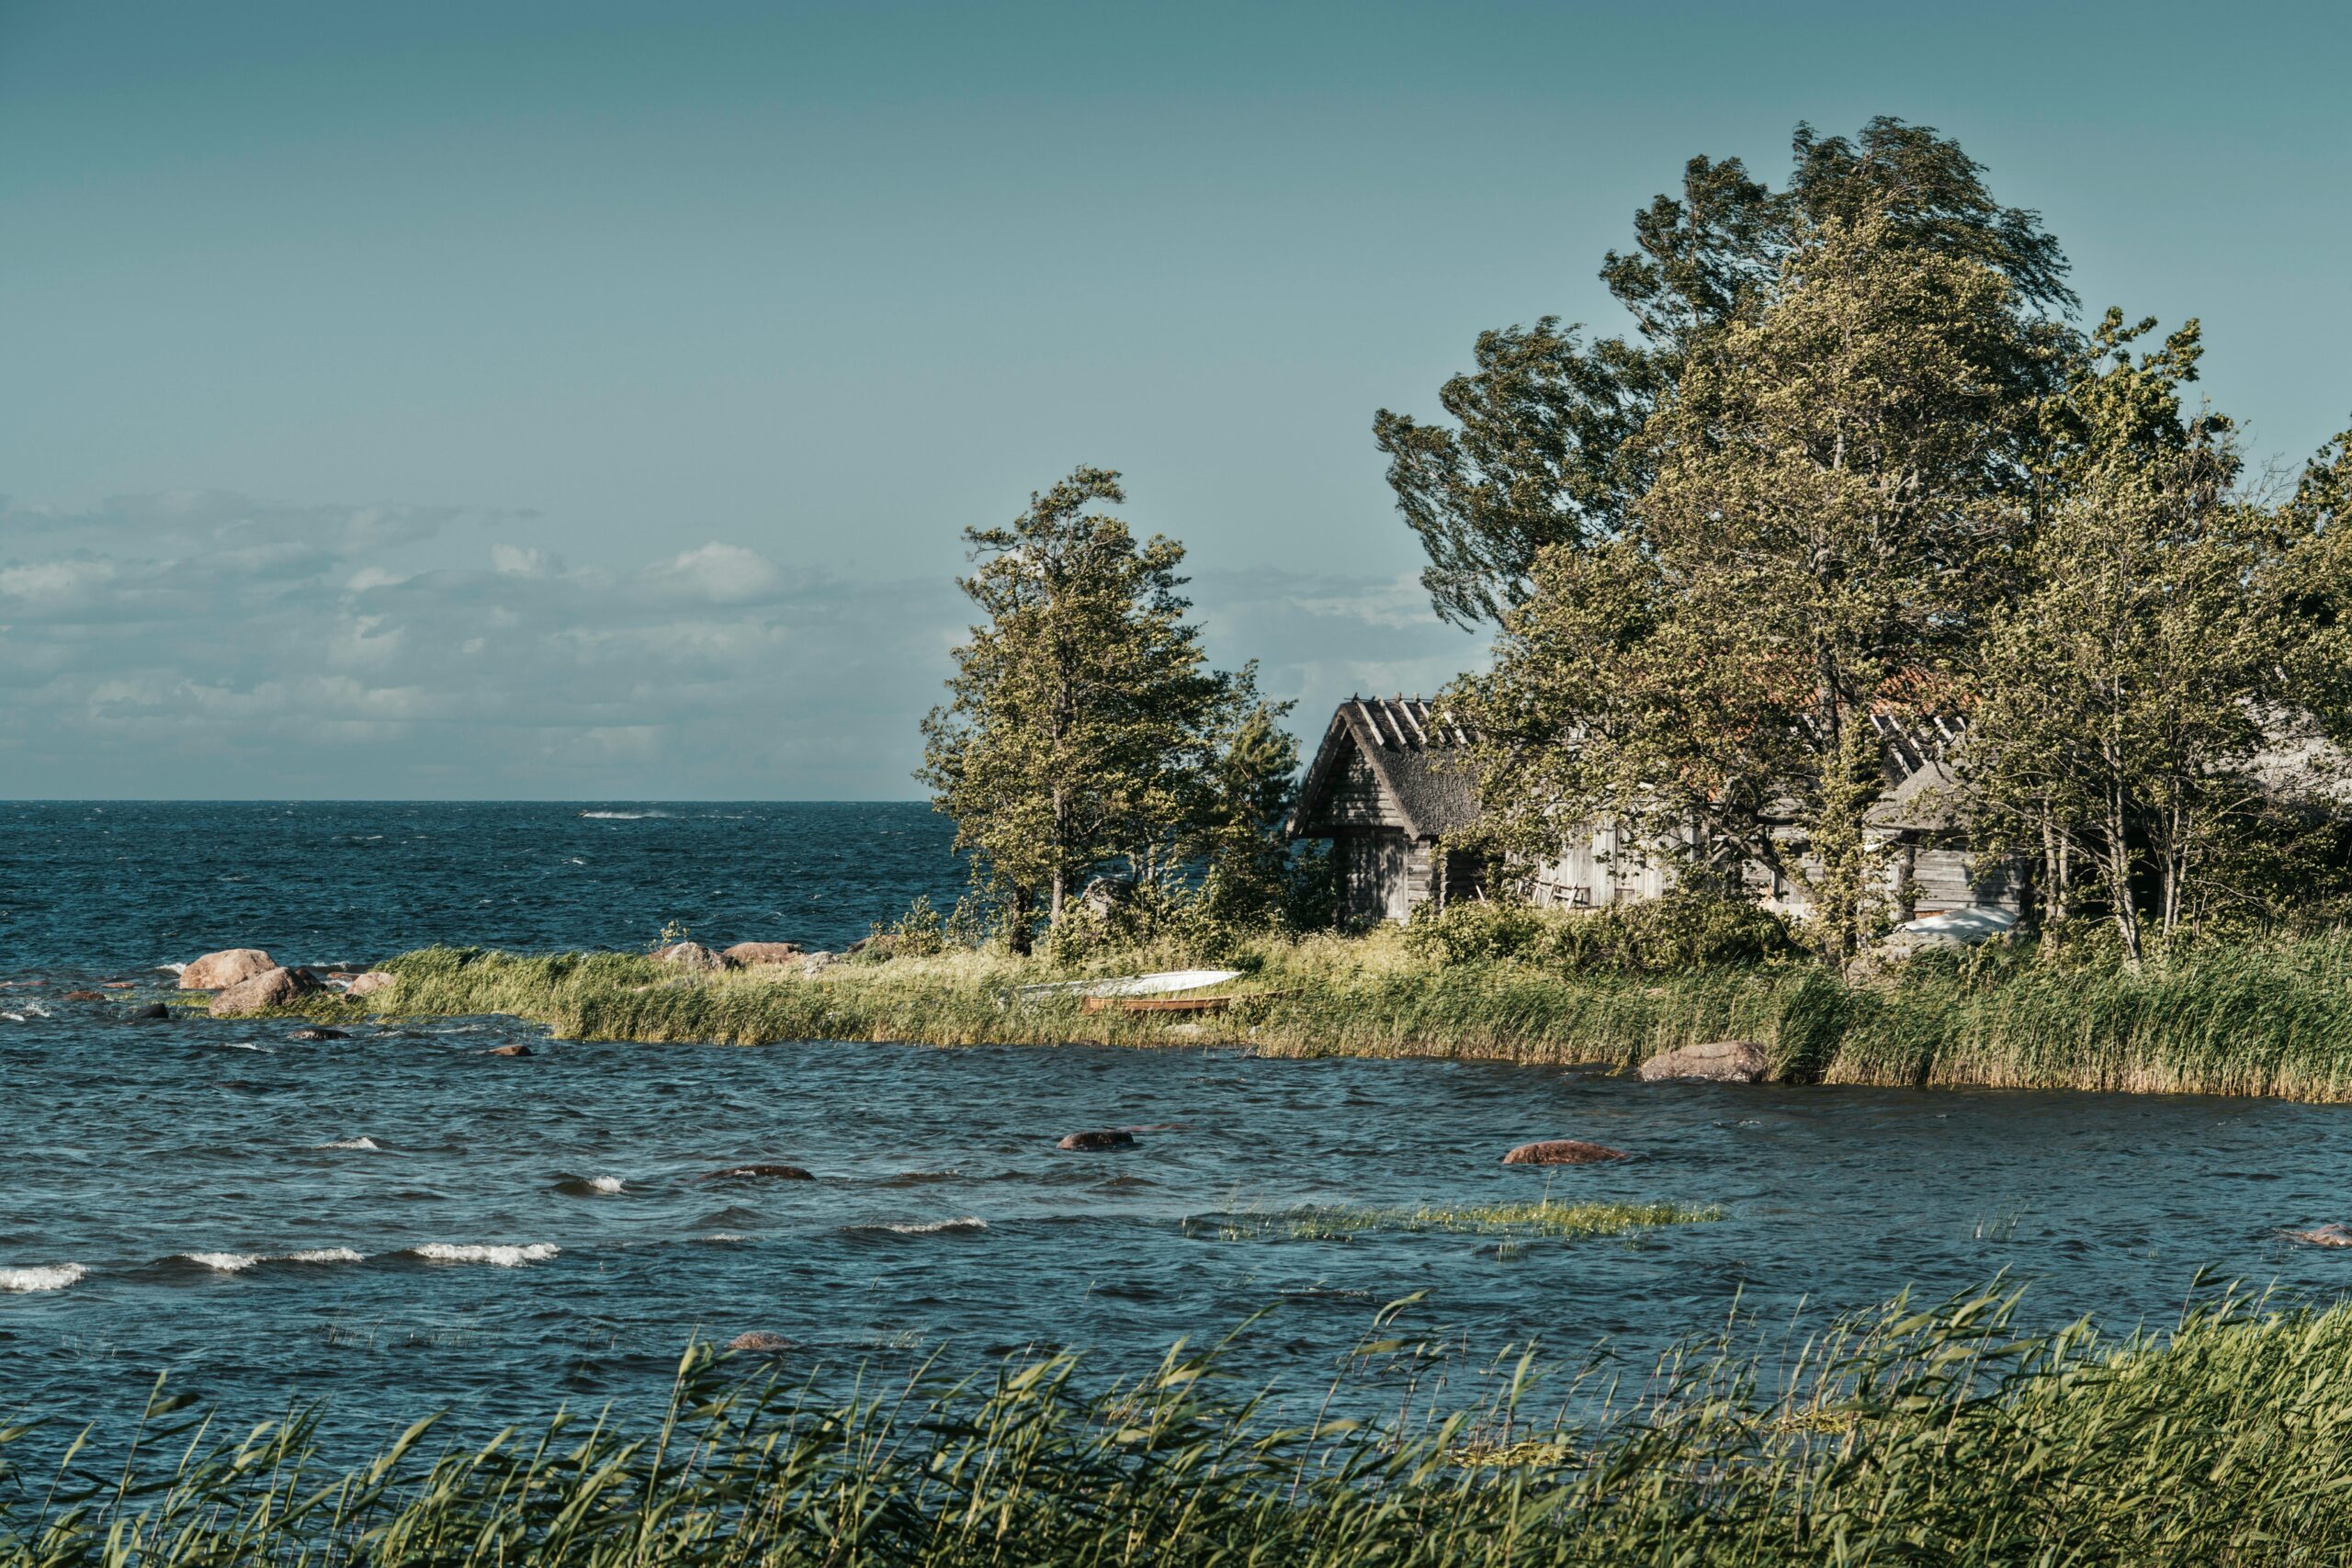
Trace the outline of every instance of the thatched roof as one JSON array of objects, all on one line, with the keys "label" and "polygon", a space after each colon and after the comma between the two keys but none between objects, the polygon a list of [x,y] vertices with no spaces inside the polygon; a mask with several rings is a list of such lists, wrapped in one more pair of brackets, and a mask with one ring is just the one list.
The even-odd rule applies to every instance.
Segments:
[{"label": "thatched roof", "polygon": [[1445,713],[1419,697],[1357,697],[1340,705],[1303,782],[1287,829],[1292,838],[1304,836],[1318,818],[1351,758],[1361,755],[1414,838],[1436,838],[1475,823],[1481,809],[1465,750],[1475,737]]}]

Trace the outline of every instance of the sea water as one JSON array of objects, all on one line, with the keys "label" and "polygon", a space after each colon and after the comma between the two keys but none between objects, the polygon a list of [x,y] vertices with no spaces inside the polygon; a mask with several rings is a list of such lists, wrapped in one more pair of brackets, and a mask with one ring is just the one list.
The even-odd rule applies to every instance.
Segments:
[{"label": "sea water", "polygon": [[[1750,1336],[1882,1303],[1906,1287],[1930,1299],[2009,1273],[2032,1321],[2169,1322],[2203,1267],[2305,1300],[2334,1300],[2352,1278],[2352,1255],[2296,1245],[2284,1230],[2351,1216],[2352,1111],[2259,1100],[2041,1093],[1645,1085],[1591,1071],[1460,1061],[1257,1059],[1238,1049],[940,1048],[829,1043],[753,1048],[565,1043],[505,1019],[389,1022],[306,1044],[282,1021],[128,1019],[202,951],[251,944],[288,963],[361,964],[423,943],[640,949],[672,920],[713,944],[772,939],[837,947],[922,894],[944,907],[960,888],[945,826],[918,805],[74,804],[0,806],[0,1423],[28,1413],[126,1431],[158,1373],[242,1422],[324,1397],[335,1441],[363,1449],[432,1409],[475,1433],[570,1405],[654,1409],[690,1340],[781,1334],[791,1375],[822,1379],[1074,1348],[1106,1380],[1239,1328],[1226,1362],[1238,1382],[1317,1400],[1389,1303],[1409,1300],[1389,1329],[1444,1348],[1453,1392],[1474,1398],[1476,1369],[1518,1345],[1573,1362],[1600,1348],[1638,1365],[1679,1337],[1737,1323]],[[1517,1241],[1432,1230],[1300,1240],[1268,1220],[1301,1204],[1414,1208],[1544,1196],[1715,1206],[1721,1220],[1607,1239]],[[1596,1139],[1638,1156],[1617,1165],[1544,1171],[1498,1163],[1514,1144],[1555,1135]],[[1144,1127],[1128,1151],[1062,1153],[1062,1134]],[[747,1162],[802,1166],[813,1182],[716,1179]]]}]

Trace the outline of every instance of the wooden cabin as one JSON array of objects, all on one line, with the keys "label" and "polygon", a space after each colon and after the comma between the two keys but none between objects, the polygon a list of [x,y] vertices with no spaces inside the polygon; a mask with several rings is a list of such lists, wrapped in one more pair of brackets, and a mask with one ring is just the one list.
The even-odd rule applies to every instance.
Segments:
[{"label": "wooden cabin", "polygon": [[[1343,926],[1409,919],[1416,907],[1483,895],[1487,867],[1478,856],[1443,850],[1441,840],[1476,823],[1481,808],[1466,753],[1472,736],[1420,699],[1358,697],[1340,704],[1306,773],[1288,829],[1290,837],[1329,839],[1339,918]],[[1883,852],[1888,899],[1904,920],[1975,906],[2017,910],[2023,889],[2015,867],[1973,864],[1950,763],[1965,733],[1955,720],[1905,725],[1876,718],[1883,746],[1886,789],[1870,815],[1869,837]],[[1668,889],[1689,847],[1645,844],[1611,823],[1573,832],[1555,858],[1535,864],[1514,863],[1506,869],[1510,883],[1540,906],[1588,908],[1657,898]],[[1751,863],[1742,872],[1761,905],[1785,915],[1801,915],[1808,905],[1804,885]],[[1789,853],[1802,863],[1806,852],[1791,829]]]},{"label": "wooden cabin", "polygon": [[1474,855],[1442,852],[1439,840],[1476,821],[1480,808],[1464,752],[1472,738],[1419,698],[1358,696],[1340,704],[1305,776],[1288,828],[1290,837],[1329,839],[1339,918],[1343,926],[1406,919],[1420,905],[1476,894],[1482,864]]}]

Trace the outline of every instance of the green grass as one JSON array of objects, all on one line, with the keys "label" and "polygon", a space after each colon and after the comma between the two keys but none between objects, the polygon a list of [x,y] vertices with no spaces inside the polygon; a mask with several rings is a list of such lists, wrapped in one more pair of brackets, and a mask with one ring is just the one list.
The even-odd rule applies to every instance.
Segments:
[{"label": "green grass", "polygon": [[1654,1227],[1712,1222],[1722,1218],[1720,1210],[1663,1203],[1559,1202],[1548,1198],[1531,1201],[1397,1209],[1344,1205],[1309,1205],[1274,1213],[1228,1213],[1186,1222],[1190,1232],[1227,1240],[1256,1238],[1342,1240],[1368,1233],[1444,1233],[1517,1239],[1609,1237]]},{"label": "green grass", "polygon": [[[2352,1309],[2279,1314],[2223,1302],[2164,1335],[2109,1342],[2084,1325],[2046,1336],[2017,1332],[2010,1298],[1989,1293],[1920,1314],[1899,1306],[1777,1359],[1702,1344],[1665,1359],[1646,1376],[1564,1387],[1525,1360],[1501,1367],[1490,1399],[1447,1414],[1419,1408],[1361,1423],[1330,1416],[1349,1400],[1280,1408],[1229,1393],[1214,1358],[1175,1351],[1148,1377],[1091,1389],[1069,1357],[1013,1361],[961,1383],[926,1377],[831,1395],[794,1382],[742,1383],[743,1364],[690,1352],[664,1420],[648,1427],[565,1416],[477,1447],[435,1450],[422,1423],[372,1462],[343,1470],[321,1462],[307,1417],[215,1438],[166,1400],[152,1411],[134,1454],[27,1469],[0,1486],[0,1568],[215,1568],[251,1563],[724,1568],[728,1565],[1351,1565],[2337,1563],[2352,1554]],[[25,1445],[17,1427],[0,1433],[0,1468]],[[1363,1346],[1366,1382],[1382,1356],[1409,1353]]]},{"label": "green grass", "polygon": [[[1852,986],[1805,962],[1712,968],[1654,976],[1575,973],[1508,959],[1442,965],[1416,957],[1396,931],[1354,938],[1261,939],[1226,960],[1244,971],[1230,1011],[1203,1015],[1086,1013],[1076,998],[1020,998],[1018,987],[1045,981],[1187,964],[1200,956],[1176,952],[1124,954],[1069,968],[980,951],[836,966],[807,979],[789,969],[689,978],[641,956],[614,953],[527,957],[432,948],[390,962],[401,983],[367,999],[365,1011],[416,1015],[516,1014],[578,1039],[762,1044],[790,1041],[1247,1045],[1263,1054],[1464,1056],[1630,1066],[1663,1048],[1735,1037],[1765,1044],[1792,1078],[1836,1083],[2062,1088],[2352,1100],[2352,938],[2342,933],[2205,951],[2141,971],[2048,965],[2018,954],[1917,961]],[[305,1015],[347,1019],[361,1006],[336,1000]]]}]

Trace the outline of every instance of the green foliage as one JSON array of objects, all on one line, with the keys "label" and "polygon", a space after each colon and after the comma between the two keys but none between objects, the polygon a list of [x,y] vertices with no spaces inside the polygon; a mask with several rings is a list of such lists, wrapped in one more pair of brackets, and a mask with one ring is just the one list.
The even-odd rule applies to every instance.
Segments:
[{"label": "green foliage", "polygon": [[1549,859],[1566,823],[1607,824],[1686,877],[1736,886],[1739,866],[1760,867],[1805,896],[1826,957],[1850,958],[1874,931],[1887,879],[1866,826],[1883,785],[1877,720],[1933,711],[1951,664],[1997,595],[2026,516],[2018,495],[2030,407],[2007,382],[2037,352],[2015,290],[2000,273],[1965,256],[1917,249],[1882,215],[1803,231],[1751,310],[1714,330],[1638,439],[1654,455],[1652,483],[1606,546],[1549,547],[1533,563],[1533,593],[1506,618],[1490,673],[1464,678],[1453,694],[1478,740],[1472,752],[1491,841],[1524,855]]},{"label": "green foliage", "polygon": [[893,957],[920,957],[936,955],[947,948],[946,924],[926,895],[916,895],[903,913],[891,922],[876,922],[870,927],[875,947]]},{"label": "green foliage", "polygon": [[1425,423],[1382,409],[1373,426],[1400,511],[1430,557],[1422,579],[1440,614],[1465,626],[1498,622],[1538,588],[1538,562],[1547,550],[1577,556],[1625,534],[1658,473],[1660,448],[1641,438],[1654,415],[1690,400],[1689,376],[1721,356],[1721,339],[1754,316],[1779,286],[1789,256],[1826,227],[1882,224],[1889,247],[1929,276],[1957,269],[1993,275],[2018,307],[2018,330],[1996,344],[1984,366],[1990,384],[2025,393],[2047,385],[2047,347],[2060,333],[2044,313],[2072,308],[2065,256],[2033,212],[1999,205],[1977,164],[1935,130],[1879,117],[1850,140],[1795,128],[1791,180],[1780,192],[1751,177],[1739,160],[1690,159],[1677,195],[1661,195],[1635,216],[1633,251],[1609,254],[1600,276],[1636,323],[1634,336],[1584,342],[1555,319],[1479,334],[1474,371],[1448,379],[1439,396],[1452,424]]},{"label": "green foliage", "polygon": [[[2335,1562],[2352,1557],[2352,1433],[2344,1423],[2352,1308],[2278,1313],[2233,1297],[2200,1303],[2168,1331],[2109,1339],[2086,1322],[2046,1334],[2021,1325],[2016,1293],[1988,1290],[1922,1310],[1907,1300],[1834,1324],[1790,1359],[1723,1337],[1687,1344],[1644,1375],[1559,1386],[1532,1356],[1498,1372],[1486,1399],[1451,1407],[1397,1402],[1382,1379],[1433,1349],[1398,1337],[1361,1346],[1324,1412],[1368,1392],[1388,1416],[1341,1420],[1234,1395],[1216,1357],[1176,1348],[1148,1375],[1109,1385],[1084,1377],[1075,1356],[1012,1359],[964,1381],[927,1372],[884,1394],[839,1394],[693,1347],[658,1425],[560,1416],[475,1449],[431,1447],[433,1422],[415,1425],[369,1464],[339,1472],[319,1458],[317,1411],[221,1439],[184,1397],[156,1394],[129,1464],[85,1456],[0,1493],[0,1568],[222,1568],[298,1562],[396,1568],[762,1568],[807,1563],[987,1568],[1066,1563],[1351,1568],[1363,1562],[1581,1568],[1633,1563],[1766,1565]],[[0,1430],[0,1467],[27,1436]]]},{"label": "green foliage", "polygon": [[1850,1010],[1850,993],[1836,974],[1823,967],[1807,971],[1783,1001],[1775,1044],[1773,1076],[1779,1082],[1818,1083],[1836,1057]]},{"label": "green foliage", "polygon": [[1443,965],[1512,961],[1558,968],[1572,973],[1666,974],[1709,967],[1748,965],[1795,953],[1786,930],[1776,917],[1748,902],[1679,889],[1659,899],[1610,906],[1589,911],[1548,911],[1509,901],[1459,901],[1442,911],[1424,904],[1404,934],[1409,949],[1430,963]]},{"label": "green foliage", "polygon": [[1273,722],[1285,709],[1258,698],[1254,664],[1232,673],[1209,670],[1182,592],[1183,547],[1160,536],[1137,544],[1122,521],[1089,508],[1125,500],[1114,472],[1081,468],[1044,493],[1009,527],[965,531],[978,567],[958,584],[987,618],[956,650],[948,702],[925,718],[926,759],[918,774],[956,825],[956,849],[971,854],[977,878],[1005,909],[1008,938],[1023,950],[1038,912],[1058,924],[1088,876],[1112,871],[1141,884],[1211,862],[1239,902],[1251,898],[1250,835],[1262,836],[1263,796],[1296,762]]}]

